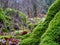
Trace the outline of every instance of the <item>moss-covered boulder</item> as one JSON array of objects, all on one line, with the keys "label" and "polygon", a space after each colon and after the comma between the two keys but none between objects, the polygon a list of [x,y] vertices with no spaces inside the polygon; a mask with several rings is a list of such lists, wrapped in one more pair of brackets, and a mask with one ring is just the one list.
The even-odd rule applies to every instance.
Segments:
[{"label": "moss-covered boulder", "polygon": [[60,43],[59,44],[60,40],[60,11],[59,11],[54,18],[50,23],[45,33],[42,35],[41,40],[41,44],[39,45],[59,45]]},{"label": "moss-covered boulder", "polygon": [[23,41],[19,44],[21,45],[38,45],[39,44],[41,35],[45,32],[48,27],[48,26],[50,22],[54,17],[56,13],[60,10],[60,0],[56,0],[50,7],[47,13],[47,16],[45,21],[41,24],[40,24],[33,30],[32,35],[29,35],[31,36],[26,39],[22,40]]}]

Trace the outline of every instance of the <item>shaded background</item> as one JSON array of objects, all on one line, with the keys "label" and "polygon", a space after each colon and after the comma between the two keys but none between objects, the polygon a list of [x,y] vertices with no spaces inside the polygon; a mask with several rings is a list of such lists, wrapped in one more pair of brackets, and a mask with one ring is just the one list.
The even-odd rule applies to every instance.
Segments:
[{"label": "shaded background", "polygon": [[[4,10],[5,9],[9,7],[10,8],[19,10],[23,12],[30,17],[45,17],[44,16],[45,15],[47,11],[49,6],[55,1],[53,0],[0,0],[0,8],[1,6]],[[41,16],[41,15],[42,15],[42,16]]]}]

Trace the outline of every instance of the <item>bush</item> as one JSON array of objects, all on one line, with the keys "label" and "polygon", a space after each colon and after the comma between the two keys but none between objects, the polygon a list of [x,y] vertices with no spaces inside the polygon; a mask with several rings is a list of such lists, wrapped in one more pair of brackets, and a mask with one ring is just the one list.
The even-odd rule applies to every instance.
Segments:
[{"label": "bush", "polygon": [[[40,38],[42,35],[46,30],[47,29],[50,22],[54,17],[56,13],[60,10],[60,0],[56,0],[51,6],[48,11],[47,14],[47,16],[44,22],[43,23],[38,25],[33,31],[31,36],[26,39],[22,40],[21,44],[19,45],[38,45],[39,41],[40,43]],[[37,40],[38,41],[35,40],[36,38]],[[30,39],[31,39],[31,40],[30,41]],[[33,42],[33,40],[34,40],[34,41]],[[35,43],[35,41],[36,41],[36,42]]]},{"label": "bush", "polygon": [[[42,35],[41,40],[41,44],[39,45],[59,45],[60,43],[59,44],[60,39],[59,41],[60,37],[60,11],[59,11],[51,22],[50,22],[48,27],[45,33]],[[58,41],[57,42],[57,40],[58,40]]]}]

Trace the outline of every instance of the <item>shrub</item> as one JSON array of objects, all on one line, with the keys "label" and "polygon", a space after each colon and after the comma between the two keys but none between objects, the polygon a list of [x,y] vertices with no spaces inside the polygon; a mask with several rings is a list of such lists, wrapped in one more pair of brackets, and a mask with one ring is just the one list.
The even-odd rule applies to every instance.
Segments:
[{"label": "shrub", "polygon": [[[38,25],[33,31],[31,36],[26,39],[22,40],[21,44],[19,45],[38,45],[38,44],[40,40],[40,38],[42,35],[46,30],[47,29],[50,22],[54,17],[56,13],[60,10],[60,0],[56,0],[51,6],[49,9],[47,13],[47,16],[44,22],[43,23]],[[37,38],[37,42],[36,40]],[[34,41],[33,42],[33,40],[34,40]]]},{"label": "shrub", "polygon": [[45,33],[42,35],[41,40],[41,44],[39,45],[59,45],[59,41],[56,40],[60,40],[57,38],[60,38],[60,11],[59,11],[51,22],[50,22],[48,27]]}]

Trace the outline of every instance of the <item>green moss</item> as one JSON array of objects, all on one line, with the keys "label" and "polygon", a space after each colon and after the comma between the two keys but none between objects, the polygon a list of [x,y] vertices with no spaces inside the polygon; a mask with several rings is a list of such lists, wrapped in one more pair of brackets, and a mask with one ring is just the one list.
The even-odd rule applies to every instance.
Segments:
[{"label": "green moss", "polygon": [[21,36],[17,35],[19,36],[15,36],[15,38],[23,40],[24,39],[25,39],[30,36],[30,34],[26,34],[26,35]]},{"label": "green moss", "polygon": [[26,34],[22,36],[22,40],[27,38],[32,34]]},{"label": "green moss", "polygon": [[0,8],[0,20],[4,23],[6,19],[4,18],[6,18],[2,8]]},{"label": "green moss", "polygon": [[[46,30],[47,29],[50,22],[54,17],[56,13],[60,10],[60,0],[56,0],[51,6],[48,11],[47,14],[46,20],[41,24],[38,25],[33,31],[31,36],[26,39],[22,40],[21,44],[19,45],[38,45],[39,41],[40,43],[40,38],[42,35]],[[36,38],[37,40],[38,41],[35,40]],[[31,39],[31,40],[30,41],[30,39]],[[33,42],[33,40],[34,40],[34,41]],[[36,41],[36,42],[35,43],[35,41]]]},{"label": "green moss", "polygon": [[60,40],[57,38],[60,38],[60,11],[59,11],[51,22],[50,22],[48,27],[45,33],[42,35],[41,40],[41,44],[39,45],[59,45],[59,41],[56,40]]},{"label": "green moss", "polygon": [[6,37],[9,38],[13,37],[9,35],[10,36],[0,36],[0,39],[2,39]]}]

